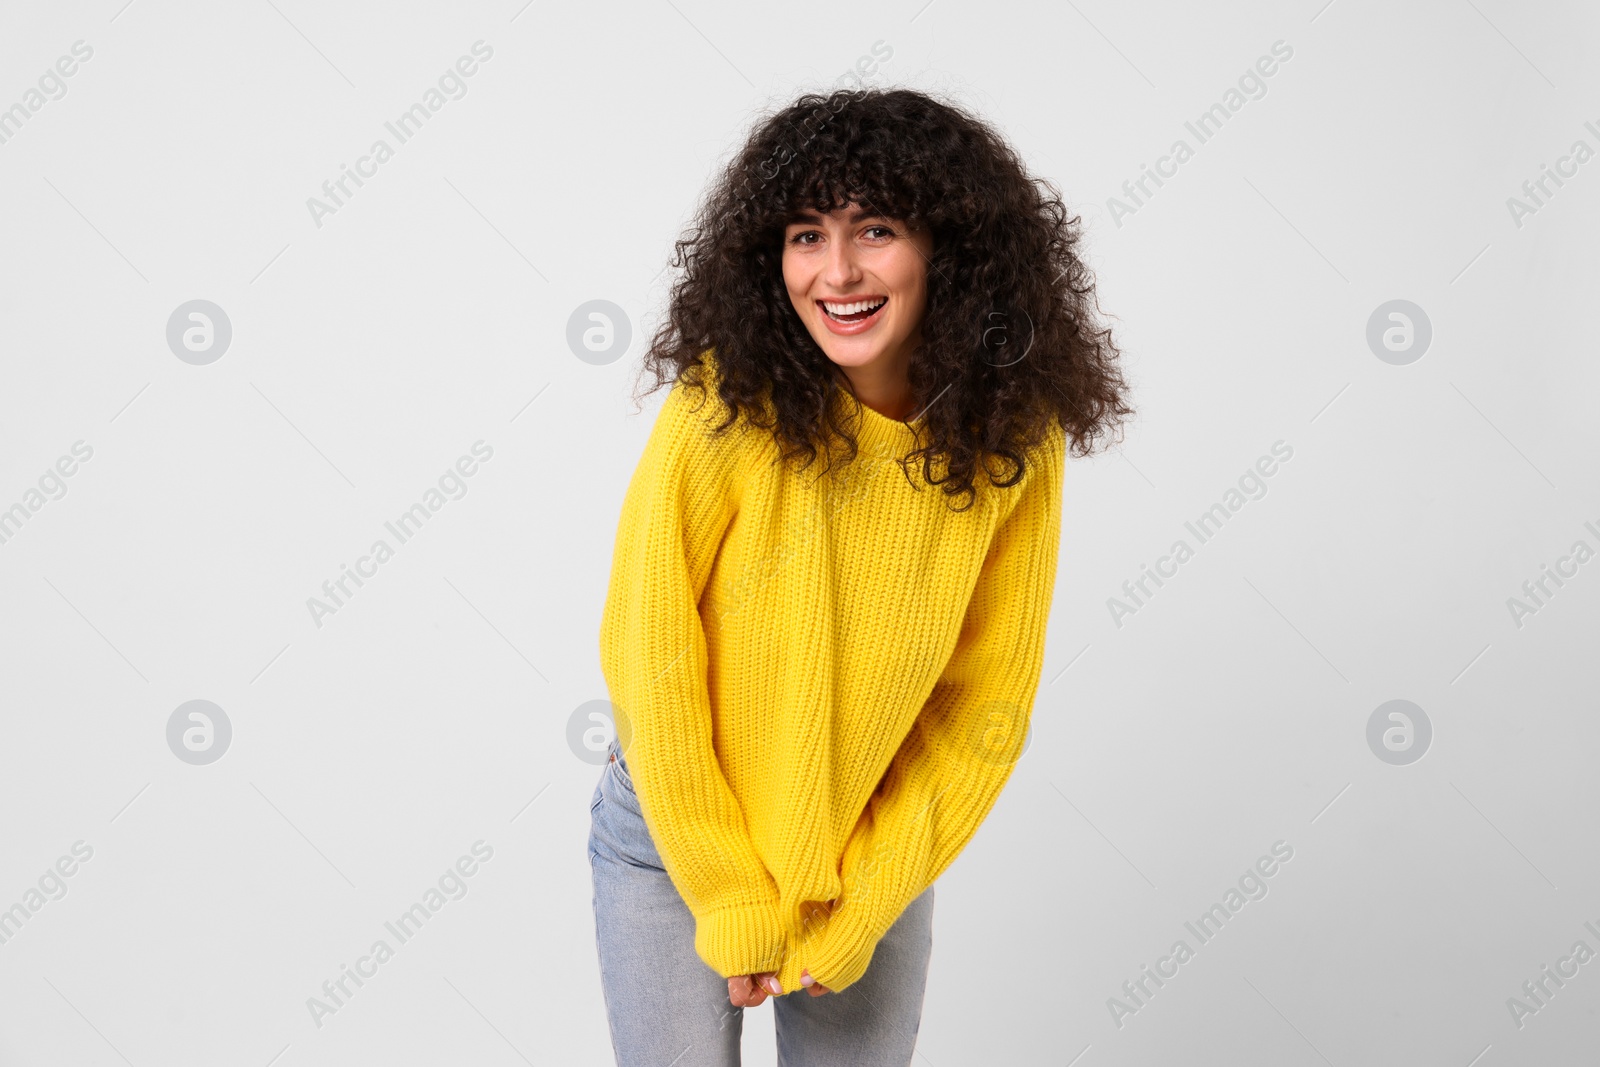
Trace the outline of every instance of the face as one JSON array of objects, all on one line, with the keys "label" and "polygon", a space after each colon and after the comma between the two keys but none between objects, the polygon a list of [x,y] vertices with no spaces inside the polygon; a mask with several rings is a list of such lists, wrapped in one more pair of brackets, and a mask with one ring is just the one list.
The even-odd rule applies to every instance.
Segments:
[{"label": "face", "polygon": [[833,363],[842,368],[865,368],[903,380],[912,351],[920,341],[920,328],[926,306],[926,273],[934,242],[926,226],[913,231],[902,221],[879,216],[853,203],[824,215],[812,211],[802,212],[786,226],[782,262],[784,279],[791,302],[813,339]]}]

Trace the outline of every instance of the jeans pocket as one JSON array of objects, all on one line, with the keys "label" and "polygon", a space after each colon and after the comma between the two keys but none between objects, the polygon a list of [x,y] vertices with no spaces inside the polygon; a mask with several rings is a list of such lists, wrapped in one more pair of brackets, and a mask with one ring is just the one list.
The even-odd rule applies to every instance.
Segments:
[{"label": "jeans pocket", "polygon": [[631,775],[627,769],[623,758],[618,755],[617,749],[613,747],[610,753],[609,762],[609,768],[616,776],[619,783],[631,794],[636,794]]}]

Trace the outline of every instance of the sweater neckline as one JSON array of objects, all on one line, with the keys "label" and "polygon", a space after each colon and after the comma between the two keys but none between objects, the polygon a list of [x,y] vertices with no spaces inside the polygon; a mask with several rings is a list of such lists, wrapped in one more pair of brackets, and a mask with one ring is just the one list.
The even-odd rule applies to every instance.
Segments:
[{"label": "sweater neckline", "polygon": [[[840,402],[844,420],[852,428],[860,452],[879,458],[891,459],[902,456],[917,442],[917,429],[925,420],[921,413],[911,420],[906,421],[889,417],[859,401],[841,383],[835,382],[834,388]],[[859,418],[854,417],[859,409]]]}]

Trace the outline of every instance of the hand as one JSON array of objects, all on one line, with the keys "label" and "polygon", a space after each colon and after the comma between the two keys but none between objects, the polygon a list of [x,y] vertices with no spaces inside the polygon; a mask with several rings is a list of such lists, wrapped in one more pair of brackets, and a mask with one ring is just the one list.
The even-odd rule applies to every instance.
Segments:
[{"label": "hand", "polygon": [[757,974],[736,976],[727,979],[730,1003],[736,1007],[755,1007],[762,1003],[768,994],[781,995],[782,991],[776,977],[776,972],[762,972]]},{"label": "hand", "polygon": [[[732,1005],[738,1007],[756,1007],[769,995],[782,995],[781,985],[777,983],[775,972],[763,972],[758,974],[732,977],[728,979],[729,998]],[[801,982],[811,996],[816,997],[833,991],[811,978],[808,969],[803,969]]]},{"label": "hand", "polygon": [[806,988],[810,995],[814,997],[831,992],[831,990],[812,979],[808,969],[803,969],[801,980],[802,986]]}]

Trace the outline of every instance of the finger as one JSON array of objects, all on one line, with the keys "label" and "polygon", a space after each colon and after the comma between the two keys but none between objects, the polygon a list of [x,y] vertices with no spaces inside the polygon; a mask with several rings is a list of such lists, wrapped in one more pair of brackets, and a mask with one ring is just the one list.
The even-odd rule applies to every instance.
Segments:
[{"label": "finger", "polygon": [[736,1007],[756,1007],[764,1000],[766,993],[755,982],[753,976],[745,975],[728,978],[730,1003]]}]

